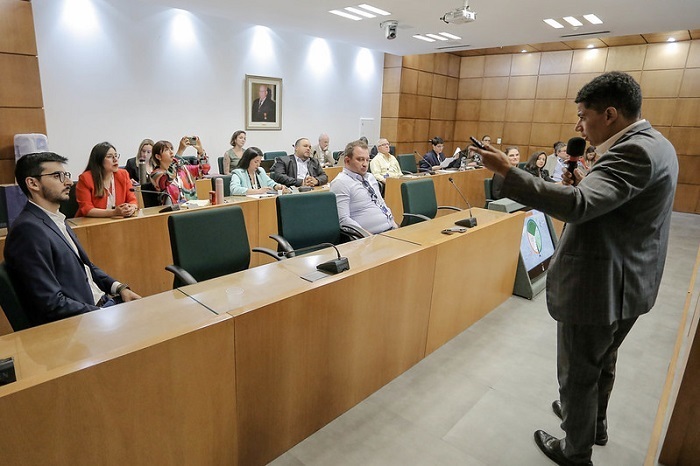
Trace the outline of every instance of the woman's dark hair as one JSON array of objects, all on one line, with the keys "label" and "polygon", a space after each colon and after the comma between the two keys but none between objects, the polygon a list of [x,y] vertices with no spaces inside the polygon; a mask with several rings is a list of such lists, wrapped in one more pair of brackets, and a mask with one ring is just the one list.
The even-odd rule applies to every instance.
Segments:
[{"label": "woman's dark hair", "polygon": [[441,144],[444,144],[444,140],[440,137],[437,136],[428,141],[434,146]]},{"label": "woman's dark hair", "polygon": [[538,169],[537,164],[537,159],[538,161],[540,155],[545,155],[545,163],[546,161],[546,156],[547,156],[546,152],[542,151],[538,151],[534,153],[533,153],[526,164],[525,168],[530,170],[534,170]]},{"label": "woman's dark hair", "polygon": [[238,164],[237,168],[240,168],[246,170],[248,169],[252,160],[256,157],[263,157],[263,153],[259,148],[255,147],[250,147],[245,150]]},{"label": "woman's dark hair", "polygon": [[231,146],[235,147],[235,142],[239,135],[242,134],[247,134],[246,131],[240,130],[238,130],[234,132],[231,138],[230,143]]},{"label": "woman's dark hair", "polygon": [[590,146],[586,149],[584,159],[587,160],[588,160],[588,155],[592,153],[594,154],[594,159],[597,155],[595,152],[595,146]]},{"label": "woman's dark hair", "polygon": [[92,176],[95,188],[95,197],[100,198],[104,196],[104,170],[103,163],[108,151],[112,149],[116,150],[113,145],[108,142],[102,142],[95,145],[91,151],[87,165],[84,171],[90,171]]},{"label": "woman's dark hair", "polygon": [[157,155],[161,155],[166,148],[173,149],[173,145],[168,141],[160,140],[153,145],[152,149],[151,166],[154,168],[158,168],[160,165],[160,159],[155,156]]}]

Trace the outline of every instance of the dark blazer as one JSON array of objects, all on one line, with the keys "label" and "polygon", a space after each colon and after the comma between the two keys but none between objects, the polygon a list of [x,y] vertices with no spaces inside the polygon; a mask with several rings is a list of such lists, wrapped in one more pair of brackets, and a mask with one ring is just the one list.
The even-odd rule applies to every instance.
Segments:
[{"label": "dark blazer", "polygon": [[[426,153],[420,161],[419,168],[425,171],[431,171],[433,166],[439,166],[441,162],[445,160],[445,156],[444,153],[436,154],[432,149],[430,152]],[[458,168],[460,164],[460,159],[458,157],[445,168]]]},{"label": "dark blazer", "polygon": [[98,309],[93,303],[94,299],[85,274],[85,264],[90,268],[93,279],[99,288],[107,293],[115,280],[91,263],[72,230],[67,226],[68,232],[78,249],[80,258],[73,250],[54,222],[37,206],[28,202],[8,233],[4,252],[7,269],[23,308],[34,326]]},{"label": "dark blazer", "polygon": [[[288,186],[301,186],[303,181],[297,178],[297,165],[295,155],[289,156],[278,157],[271,169],[271,178],[278,183]],[[317,160],[312,157],[308,162],[308,169],[309,175],[318,179],[320,185],[328,183],[328,176],[322,168]]]},{"label": "dark blazer", "polygon": [[125,166],[126,171],[129,173],[130,178],[136,181],[139,181],[139,174],[138,165],[136,161],[136,157],[135,157],[128,159]]},{"label": "dark blazer", "polygon": [[555,181],[551,178],[548,170],[544,168],[540,169],[536,168],[530,168],[526,166],[525,169],[527,171],[534,176],[539,177],[540,177],[546,181],[550,182],[554,182]]},{"label": "dark blazer", "polygon": [[268,97],[263,102],[261,107],[260,103],[260,99],[255,99],[252,106],[251,119],[254,122],[276,122],[276,106],[275,102]]},{"label": "dark blazer", "polygon": [[616,321],[633,318],[648,312],[656,300],[666,257],[671,215],[678,174],[678,159],[670,142],[646,122],[625,134],[603,155],[577,187],[549,183],[522,170],[511,168],[506,176],[502,192],[505,196],[548,213],[567,223],[548,271],[547,288],[547,301],[550,314],[557,321],[569,324],[596,325],[609,325]]}]

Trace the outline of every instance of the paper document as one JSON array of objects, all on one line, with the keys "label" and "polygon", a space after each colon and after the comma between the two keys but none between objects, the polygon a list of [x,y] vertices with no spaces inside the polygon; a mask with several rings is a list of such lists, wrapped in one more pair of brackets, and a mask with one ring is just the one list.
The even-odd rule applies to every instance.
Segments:
[{"label": "paper document", "polygon": [[456,160],[456,157],[448,157],[450,158],[445,158],[445,160],[440,163],[440,167],[443,168],[447,168],[452,162]]}]

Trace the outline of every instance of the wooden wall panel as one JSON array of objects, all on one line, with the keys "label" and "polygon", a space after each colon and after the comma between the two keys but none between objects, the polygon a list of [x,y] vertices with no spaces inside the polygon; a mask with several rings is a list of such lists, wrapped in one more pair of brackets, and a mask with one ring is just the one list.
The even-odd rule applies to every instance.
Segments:
[{"label": "wooden wall panel", "polygon": [[700,127],[700,99],[695,98],[677,99],[677,107],[673,123],[674,126],[689,126]]},{"label": "wooden wall panel", "polygon": [[700,41],[696,40],[691,43],[687,60],[686,65],[687,68],[691,68],[700,67]]},{"label": "wooden wall panel", "polygon": [[686,69],[683,78],[682,82],[679,97],[700,97],[700,68],[696,68],[694,69]]},{"label": "wooden wall panel", "polygon": [[437,75],[433,75],[433,79],[431,93],[430,95],[437,97],[450,98],[456,99],[456,94],[452,95],[447,95],[447,77],[435,74]]},{"label": "wooden wall panel", "polygon": [[37,52],[33,20],[32,7],[31,3],[27,1],[9,0],[0,0],[0,52],[7,53],[36,56]]},{"label": "wooden wall panel", "polygon": [[679,163],[679,170],[678,183],[689,184],[697,183],[697,173],[700,172],[700,155],[686,156],[688,155],[681,155],[678,157]]},{"label": "wooden wall panel", "polygon": [[476,120],[480,119],[480,114],[481,100],[459,100],[457,102],[455,120]]},{"label": "wooden wall panel", "polygon": [[647,99],[643,100],[643,115],[650,121],[652,125],[659,126],[671,126],[677,107],[677,99],[673,99]]},{"label": "wooden wall panel", "polygon": [[418,71],[408,68],[403,68],[401,75],[401,79],[400,92],[408,94],[417,94],[418,78]]},{"label": "wooden wall panel", "polygon": [[490,55],[486,57],[484,68],[484,76],[487,77],[510,76],[511,60],[511,55]]},{"label": "wooden wall panel", "polygon": [[3,84],[0,88],[0,107],[28,107],[41,108],[43,104],[42,94],[39,73],[38,60],[36,56],[19,55],[3,53],[0,53],[0,70],[2,70],[2,80]]},{"label": "wooden wall panel", "polygon": [[507,98],[510,99],[534,99],[536,95],[537,83],[537,76],[520,76],[518,77],[511,77],[509,82]]},{"label": "wooden wall panel", "polygon": [[393,94],[387,93],[382,94],[382,105],[381,109],[383,117],[398,117],[399,113],[399,100],[400,94],[397,93]]},{"label": "wooden wall panel", "polygon": [[573,51],[557,51],[555,52],[549,52],[542,55],[540,67],[540,75],[557,74],[567,74],[571,72],[571,65],[573,57]]},{"label": "wooden wall panel", "polygon": [[513,56],[511,67],[511,76],[521,76],[526,75],[537,76],[539,70],[541,57],[541,53],[522,53]]},{"label": "wooden wall panel", "polygon": [[459,79],[458,99],[481,99],[484,82],[484,78],[469,78],[465,79]]},{"label": "wooden wall panel", "polygon": [[608,71],[623,71],[642,70],[643,68],[647,49],[646,45],[632,45],[634,46],[617,47],[613,47],[609,49],[605,70]]},{"label": "wooden wall panel", "polygon": [[489,77],[483,79],[482,98],[485,99],[506,99],[508,94],[508,87],[509,77]]},{"label": "wooden wall panel", "polygon": [[14,135],[22,133],[39,133],[46,134],[46,129],[44,113],[43,108],[16,108],[0,107],[0,159],[9,160],[14,160]]},{"label": "wooden wall panel", "polygon": [[571,73],[589,73],[591,72],[600,73],[604,72],[607,55],[607,48],[601,48],[599,49],[593,49],[575,50],[573,54]]},{"label": "wooden wall panel", "polygon": [[417,89],[417,94],[422,95],[432,96],[433,86],[433,74],[428,72],[421,71],[418,72]]},{"label": "wooden wall panel", "polygon": [[458,96],[459,83],[459,79],[454,77],[447,77],[447,82],[446,97],[456,99]]},{"label": "wooden wall panel", "polygon": [[[503,130],[503,145],[512,145],[525,146],[530,143],[533,124],[529,123],[523,123],[505,122]],[[497,138],[492,135],[492,139],[494,140]]]},{"label": "wooden wall panel", "polygon": [[643,71],[640,83],[644,98],[663,97],[674,97],[678,96],[683,76],[683,70],[661,70],[657,71]]},{"label": "wooden wall panel", "polygon": [[483,101],[481,107],[480,120],[485,121],[505,121],[506,112],[506,108],[507,100],[490,100],[488,101]]},{"label": "wooden wall panel", "polygon": [[475,78],[484,76],[484,72],[485,62],[486,56],[482,56],[468,57],[462,57],[460,63],[460,73],[459,77],[463,79],[468,78]]},{"label": "wooden wall panel", "polygon": [[534,100],[508,100],[506,108],[505,121],[508,122],[530,122],[533,120]]},{"label": "wooden wall panel", "polygon": [[651,44],[647,46],[646,58],[644,64],[644,70],[665,70],[685,67],[690,46],[689,42],[675,42],[673,43],[667,43]]},{"label": "wooden wall panel", "polygon": [[461,57],[454,55],[450,54],[448,57],[448,61],[449,67],[448,72],[448,76],[455,78],[460,78],[460,69]]},{"label": "wooden wall panel", "polygon": [[567,97],[568,84],[569,80],[569,74],[565,75],[542,75],[538,78],[536,98],[541,99],[562,99]]},{"label": "wooden wall panel", "polygon": [[555,123],[563,121],[563,114],[565,106],[565,100],[536,100],[534,106],[532,117],[532,122]]},{"label": "wooden wall panel", "polygon": [[[673,144],[678,154],[687,155],[700,155],[700,131],[698,128],[688,127],[672,127],[669,135],[669,139]],[[697,183],[700,184],[700,179]]]},{"label": "wooden wall panel", "polygon": [[383,73],[383,93],[400,93],[401,73],[402,72],[401,68],[384,68]]},{"label": "wooden wall panel", "polygon": [[15,167],[14,159],[12,160],[0,160],[0,184],[11,184],[15,183],[14,171]]},{"label": "wooden wall panel", "polygon": [[429,132],[430,134],[430,120],[426,119],[414,119],[413,136],[412,141],[422,141],[430,139]]}]

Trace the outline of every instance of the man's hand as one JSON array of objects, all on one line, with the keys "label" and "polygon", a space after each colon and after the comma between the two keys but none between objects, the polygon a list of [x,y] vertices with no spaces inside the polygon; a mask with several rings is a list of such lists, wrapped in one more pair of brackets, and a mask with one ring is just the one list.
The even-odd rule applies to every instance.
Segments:
[{"label": "man's hand", "polygon": [[484,150],[474,146],[470,146],[468,149],[481,155],[482,161],[485,167],[498,174],[505,177],[511,166],[505,153],[491,146],[487,146]]},{"label": "man's hand", "polygon": [[123,302],[128,302],[134,300],[141,299],[141,296],[135,293],[126,287],[125,289],[120,292],[120,296],[121,296]]},{"label": "man's hand", "polygon": [[318,180],[314,177],[310,176],[307,176],[304,180],[303,185],[305,186],[309,186],[313,187],[318,185],[319,184]]},{"label": "man's hand", "polygon": [[569,169],[564,169],[562,175],[562,184],[569,186],[577,186],[584,177],[584,174],[577,168],[576,168],[573,175],[567,170]]}]

